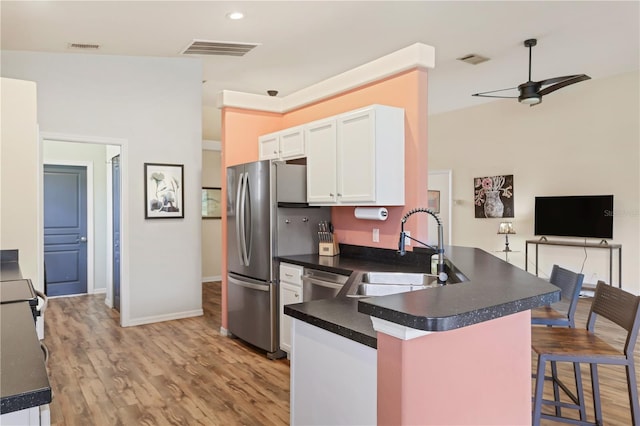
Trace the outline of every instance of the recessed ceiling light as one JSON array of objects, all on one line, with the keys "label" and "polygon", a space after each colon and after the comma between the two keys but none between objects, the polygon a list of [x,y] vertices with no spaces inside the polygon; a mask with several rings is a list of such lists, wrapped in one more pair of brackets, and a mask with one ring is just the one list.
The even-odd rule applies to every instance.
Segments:
[{"label": "recessed ceiling light", "polygon": [[226,17],[229,19],[234,20],[239,20],[244,18],[244,14],[243,13],[238,11],[234,11],[234,12],[227,13]]}]

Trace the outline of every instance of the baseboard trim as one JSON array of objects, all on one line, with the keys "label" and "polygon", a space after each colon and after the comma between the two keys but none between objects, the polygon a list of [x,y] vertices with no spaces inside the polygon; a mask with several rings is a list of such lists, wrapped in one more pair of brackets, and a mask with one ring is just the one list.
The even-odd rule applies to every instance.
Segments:
[{"label": "baseboard trim", "polygon": [[101,288],[97,289],[93,289],[90,293],[91,294],[106,294],[106,288]]},{"label": "baseboard trim", "polygon": [[203,316],[203,309],[196,309],[196,310],[153,316],[139,318],[135,319],[131,319],[125,324],[122,326],[134,326],[154,323],[167,321],[187,318],[199,316]]},{"label": "baseboard trim", "polygon": [[220,329],[220,335],[223,336],[229,336],[230,333],[229,333],[227,329],[221,326]]},{"label": "baseboard trim", "polygon": [[223,276],[219,275],[218,276],[214,276],[202,277],[202,281],[203,283],[206,282],[221,281]]}]

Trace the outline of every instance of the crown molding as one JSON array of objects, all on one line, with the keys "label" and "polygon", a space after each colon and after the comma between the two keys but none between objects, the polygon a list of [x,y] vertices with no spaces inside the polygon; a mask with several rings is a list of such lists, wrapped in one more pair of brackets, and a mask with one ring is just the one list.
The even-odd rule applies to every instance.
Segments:
[{"label": "crown molding", "polygon": [[435,68],[435,51],[434,47],[419,42],[347,71],[281,98],[235,91],[224,90],[217,95],[217,108],[232,107],[278,113],[285,113],[322,100],[392,76],[414,68]]}]

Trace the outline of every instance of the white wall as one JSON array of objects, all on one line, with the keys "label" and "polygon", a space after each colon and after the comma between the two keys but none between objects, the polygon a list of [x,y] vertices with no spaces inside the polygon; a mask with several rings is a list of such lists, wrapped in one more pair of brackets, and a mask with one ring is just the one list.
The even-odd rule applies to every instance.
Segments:
[{"label": "white wall", "polygon": [[[38,113],[41,131],[46,132],[126,140],[122,152],[123,195],[122,294],[122,321],[125,326],[201,314],[201,259],[200,206],[202,151],[201,61],[194,58],[151,58],[77,54],[56,54],[29,52],[2,51],[2,76],[36,81],[38,85]],[[185,219],[145,220],[143,201],[143,167],[146,162],[184,164]]]},{"label": "white wall", "polygon": [[[216,281],[221,280],[221,265],[222,251],[221,242],[222,238],[221,223],[222,221],[218,219],[202,219],[202,281]],[[212,150],[203,150],[203,159],[202,182],[203,187],[221,187],[221,152]]]},{"label": "white wall", "polygon": [[[516,100],[501,100],[480,106],[429,117],[429,169],[453,169],[453,244],[465,246],[476,246],[491,252],[504,249],[504,236],[496,235],[500,219],[474,219],[473,177],[514,174],[515,228],[518,235],[510,236],[511,249],[520,251],[509,256],[512,263],[524,268],[524,240],[534,238],[533,220],[534,196],[550,195],[614,194],[614,243],[623,244],[623,288],[638,294],[640,290],[640,145],[640,76],[637,71],[605,79],[594,79],[564,88],[545,97],[540,105],[533,107],[520,106]],[[540,247],[541,276],[547,277],[554,262],[580,272],[585,256],[583,249]],[[599,278],[608,281],[608,250],[588,250],[584,270],[586,283],[595,283]],[[529,271],[534,266],[529,255]],[[617,284],[617,273],[612,280]]]},{"label": "white wall", "polygon": [[3,78],[0,83],[1,113],[0,162],[0,249],[18,249],[21,272],[24,278],[29,278],[37,289],[43,291],[42,233],[37,232],[41,222],[38,210],[40,203],[38,192],[39,159],[36,96],[36,86],[34,82]]}]

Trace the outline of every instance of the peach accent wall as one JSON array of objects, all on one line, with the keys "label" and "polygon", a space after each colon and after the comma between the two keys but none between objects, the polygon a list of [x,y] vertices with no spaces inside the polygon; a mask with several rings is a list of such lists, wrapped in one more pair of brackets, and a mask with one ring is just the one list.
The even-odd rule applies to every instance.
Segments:
[{"label": "peach accent wall", "polygon": [[515,314],[447,332],[436,332],[420,338],[405,341],[378,332],[378,425],[529,425],[531,421],[531,343],[530,310]]},{"label": "peach accent wall", "polygon": [[[258,136],[286,128],[335,115],[372,104],[380,104],[405,108],[405,207],[389,207],[389,216],[386,222],[358,220],[353,217],[354,207],[332,207],[332,219],[339,242],[350,244],[393,248],[397,247],[401,218],[406,211],[417,206],[427,206],[427,71],[423,69],[413,69],[285,114],[280,114],[226,107],[222,111],[222,211],[226,211],[226,167],[258,160]],[[226,279],[227,255],[226,251],[227,231],[226,217],[222,217],[222,282],[222,327],[227,328]],[[426,242],[427,224],[427,215],[415,215],[407,224],[406,229],[419,239]],[[372,228],[380,229],[380,242],[375,244],[371,241]]]},{"label": "peach accent wall", "polygon": [[[226,212],[227,189],[226,184],[226,167],[241,164],[258,160],[258,136],[282,129],[282,115],[280,114],[231,108],[222,108],[222,127],[221,178],[222,188],[221,195],[222,199],[221,212]],[[227,221],[225,213],[222,217],[222,253],[221,264],[222,286],[221,326],[226,329],[227,325]]]}]

